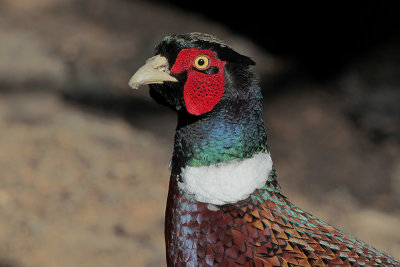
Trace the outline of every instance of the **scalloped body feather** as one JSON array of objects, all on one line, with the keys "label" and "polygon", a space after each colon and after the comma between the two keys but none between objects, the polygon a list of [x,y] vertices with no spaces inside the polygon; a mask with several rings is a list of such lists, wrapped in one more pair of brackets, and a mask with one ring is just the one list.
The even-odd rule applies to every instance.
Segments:
[{"label": "scalloped body feather", "polygon": [[[279,266],[379,266],[400,266],[400,262],[390,256],[339,230],[327,224],[289,202],[281,193],[275,180],[271,178],[264,187],[253,192],[248,198],[233,204],[220,206],[218,210],[210,210],[207,204],[195,201],[192,195],[181,190],[176,183],[176,179],[171,179],[166,216],[166,244],[168,256],[167,260],[168,266]],[[171,178],[176,178],[173,173]]]}]

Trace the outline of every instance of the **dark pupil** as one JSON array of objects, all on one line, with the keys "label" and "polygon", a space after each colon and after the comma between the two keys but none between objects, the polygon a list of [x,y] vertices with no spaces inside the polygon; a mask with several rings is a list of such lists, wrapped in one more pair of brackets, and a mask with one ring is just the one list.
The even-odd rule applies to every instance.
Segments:
[{"label": "dark pupil", "polygon": [[202,65],[206,64],[205,63],[204,59],[199,59],[198,61],[198,65],[202,66]]}]

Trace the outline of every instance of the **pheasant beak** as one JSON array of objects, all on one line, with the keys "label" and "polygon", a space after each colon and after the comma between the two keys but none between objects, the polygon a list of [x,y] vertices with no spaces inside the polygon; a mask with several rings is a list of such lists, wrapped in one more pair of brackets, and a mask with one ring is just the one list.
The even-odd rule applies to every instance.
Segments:
[{"label": "pheasant beak", "polygon": [[178,82],[178,80],[169,74],[168,62],[166,58],[160,55],[156,55],[146,61],[146,64],[141,67],[130,79],[129,84],[133,89],[138,89],[140,86],[150,84],[161,84],[166,81],[173,82]]}]

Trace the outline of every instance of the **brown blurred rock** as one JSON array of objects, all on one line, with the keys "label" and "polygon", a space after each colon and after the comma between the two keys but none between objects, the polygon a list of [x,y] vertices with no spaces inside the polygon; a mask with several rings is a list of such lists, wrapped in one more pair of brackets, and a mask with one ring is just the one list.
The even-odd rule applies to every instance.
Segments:
[{"label": "brown blurred rock", "polygon": [[[168,148],[150,133],[132,129],[127,123],[118,119],[107,119],[81,112],[63,104],[57,97],[41,94],[3,95],[0,99],[0,175],[0,260],[4,255],[18,262],[17,266],[158,266],[164,265],[163,224],[164,210],[169,174],[167,167],[170,154]],[[115,233],[115,227],[121,225],[128,234],[126,238]]]},{"label": "brown blurred rock", "polygon": [[345,96],[345,111],[353,121],[357,127],[368,133],[372,140],[377,143],[389,139],[394,140],[400,143],[400,49],[400,39],[397,39],[375,48],[366,56],[349,66],[339,81],[339,85]]},{"label": "brown blurred rock", "polygon": [[48,88],[44,88],[46,83],[56,87],[64,85],[67,79],[67,69],[61,58],[51,54],[46,48],[47,44],[33,33],[27,31],[15,29],[11,30],[0,26],[0,34],[1,38],[0,47],[0,85],[3,84],[21,89],[20,88],[29,84],[31,89],[40,86],[42,90]]},{"label": "brown blurred rock", "polygon": [[288,187],[299,189],[305,194],[310,191],[316,199],[322,199],[328,190],[347,190],[364,204],[387,210],[399,209],[394,183],[392,178],[395,174],[397,161],[400,157],[400,150],[393,141],[374,145],[366,134],[356,128],[341,112],[340,96],[329,95],[320,91],[311,90],[282,97],[266,104],[265,114],[271,149],[276,163],[278,163],[277,170],[279,176],[287,177],[291,180],[286,181]]}]

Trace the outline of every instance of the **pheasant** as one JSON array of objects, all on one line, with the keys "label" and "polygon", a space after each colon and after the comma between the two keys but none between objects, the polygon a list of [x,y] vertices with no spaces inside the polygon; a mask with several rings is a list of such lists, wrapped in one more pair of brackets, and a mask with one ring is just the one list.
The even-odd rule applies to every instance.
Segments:
[{"label": "pheasant", "polygon": [[149,59],[132,77],[129,83],[134,89],[149,83],[150,94],[154,100],[175,110],[178,116],[172,160],[170,164],[171,173],[165,218],[165,235],[167,266],[174,266],[400,266],[400,261],[333,227],[294,205],[281,193],[269,150],[262,112],[262,97],[260,88],[251,67],[255,62],[248,57],[240,54],[222,41],[211,35],[202,33],[189,33],[166,36],[155,48],[155,56]]}]

